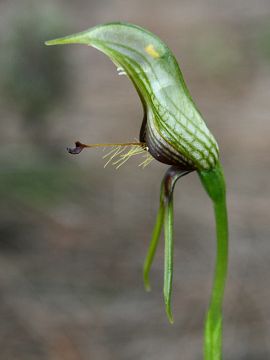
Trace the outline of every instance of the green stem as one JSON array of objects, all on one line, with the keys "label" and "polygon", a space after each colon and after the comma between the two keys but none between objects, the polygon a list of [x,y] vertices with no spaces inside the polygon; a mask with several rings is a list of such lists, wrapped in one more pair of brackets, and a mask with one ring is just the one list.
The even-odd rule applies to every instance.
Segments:
[{"label": "green stem", "polygon": [[216,236],[217,240],[216,259],[214,278],[210,303],[205,322],[204,349],[204,360],[222,360],[222,308],[224,292],[227,274],[228,260],[228,224],[226,202],[226,196],[225,183],[221,165],[219,164],[215,169],[208,172],[201,172],[199,175],[206,190],[213,202],[215,215],[216,227]]},{"label": "green stem", "polygon": [[206,319],[205,328],[205,339],[204,348],[205,360],[220,360],[222,357],[222,305],[225,285],[227,272],[228,254],[228,241],[227,220],[226,201],[221,201],[214,204],[216,222],[217,244],[217,250],[214,280],[210,304]]}]

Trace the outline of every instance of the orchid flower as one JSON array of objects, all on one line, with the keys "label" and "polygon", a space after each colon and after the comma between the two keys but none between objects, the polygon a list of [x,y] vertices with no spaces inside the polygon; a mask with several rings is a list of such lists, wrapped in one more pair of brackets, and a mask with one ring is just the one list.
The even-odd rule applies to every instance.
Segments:
[{"label": "orchid flower", "polygon": [[[168,47],[154,34],[138,26],[125,23],[110,23],[91,28],[83,32],[46,42],[46,45],[71,44],[75,43],[89,45],[96,48],[106,54],[115,64],[118,68],[119,73],[127,75],[135,87],[141,100],[144,112],[142,124],[139,136],[139,142],[114,144],[117,148],[118,156],[124,148],[131,146],[138,153],[144,152],[151,158],[170,166],[165,175],[161,184],[159,209],[144,267],[144,281],[146,289],[150,290],[149,273],[163,227],[165,240],[164,271],[164,298],[166,311],[169,321],[173,322],[171,306],[173,267],[173,197],[174,187],[178,179],[194,171],[198,173],[203,186],[213,203],[215,216],[217,245],[213,285],[209,308],[206,315],[204,337],[204,360],[219,360],[222,356],[222,307],[228,260],[228,223],[227,219],[225,182],[222,168],[219,158],[219,149],[216,141],[204,122],[201,114],[195,106],[184,80],[176,59]],[[112,144],[96,144],[88,145],[77,142],[75,149],[67,149],[74,154],[79,153],[84,147],[107,146]],[[121,154],[120,161],[125,162],[129,156]]]}]

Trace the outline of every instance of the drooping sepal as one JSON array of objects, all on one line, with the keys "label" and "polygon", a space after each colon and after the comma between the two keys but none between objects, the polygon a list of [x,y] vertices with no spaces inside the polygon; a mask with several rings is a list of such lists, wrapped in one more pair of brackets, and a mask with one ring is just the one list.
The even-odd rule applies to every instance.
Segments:
[{"label": "drooping sepal", "polygon": [[173,233],[173,219],[174,215],[173,206],[173,195],[174,187],[178,179],[189,173],[189,171],[184,171],[177,167],[172,166],[172,167],[168,169],[161,183],[160,196],[160,204],[157,217],[148,251],[144,264],[144,269],[143,274],[145,287],[149,292],[150,286],[149,273],[155,254],[160,237],[163,226],[164,228],[164,236],[165,240],[164,251],[164,280],[163,291],[166,314],[170,323],[173,323],[172,306],[171,307],[172,291],[173,269],[173,250],[174,246],[173,244],[174,240]]}]

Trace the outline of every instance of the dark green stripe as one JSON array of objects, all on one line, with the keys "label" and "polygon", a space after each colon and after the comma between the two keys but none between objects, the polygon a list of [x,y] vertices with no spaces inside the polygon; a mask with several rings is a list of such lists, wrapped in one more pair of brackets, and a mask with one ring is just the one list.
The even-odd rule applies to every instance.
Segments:
[{"label": "dark green stripe", "polygon": [[[151,69],[156,78],[157,81],[160,85],[159,79],[152,65],[145,56],[136,50],[125,45],[116,43],[114,42],[109,42],[112,44],[117,46],[121,48],[121,47],[127,50],[136,54],[143,59],[143,60]],[[172,100],[166,93],[164,90],[164,94],[169,102],[174,106],[176,110],[180,112],[187,120],[191,122],[194,127],[207,138],[212,145],[216,145],[212,142],[212,139],[207,136],[196,123],[191,120],[193,119],[189,119],[185,114]],[[192,103],[194,107],[194,110],[198,112],[192,100],[187,95],[187,97]],[[180,125],[184,126],[179,122],[178,122],[176,118],[175,117],[175,121],[179,123]],[[157,101],[158,102],[157,98],[155,97]],[[152,94],[154,95],[153,91]],[[125,56],[129,57],[126,55],[125,55]]]}]

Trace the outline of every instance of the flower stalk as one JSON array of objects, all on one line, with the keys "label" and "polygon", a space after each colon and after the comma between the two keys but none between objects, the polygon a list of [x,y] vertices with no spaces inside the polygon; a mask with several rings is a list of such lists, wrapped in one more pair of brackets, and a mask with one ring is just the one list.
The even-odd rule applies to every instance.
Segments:
[{"label": "flower stalk", "polygon": [[228,222],[226,200],[226,187],[222,168],[220,164],[212,171],[204,172],[199,172],[199,176],[206,191],[213,202],[214,208],[216,227],[216,260],[212,290],[209,308],[206,317],[204,335],[204,356],[205,360],[220,360],[222,357],[222,321],[222,307],[228,267]]}]

